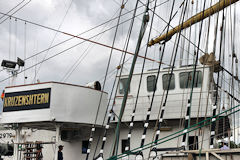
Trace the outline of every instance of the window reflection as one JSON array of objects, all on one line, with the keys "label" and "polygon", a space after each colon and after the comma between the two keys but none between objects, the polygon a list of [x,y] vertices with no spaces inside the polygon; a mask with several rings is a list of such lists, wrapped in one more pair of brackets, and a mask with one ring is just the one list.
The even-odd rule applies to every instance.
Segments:
[{"label": "window reflection", "polygon": [[[171,90],[175,88],[175,77],[173,73],[172,76],[170,75],[172,74],[164,74],[162,77],[163,84],[163,88],[164,90],[168,90],[168,85],[171,85],[169,86],[169,90]],[[171,82],[170,79],[170,77],[171,78]],[[170,84],[169,83],[170,81]]]},{"label": "window reflection", "polygon": [[157,86],[156,86],[155,90],[154,88],[156,84],[156,76],[154,75],[150,75],[152,76],[148,76],[147,79],[147,91],[151,92],[156,90]]},{"label": "window reflection", "polygon": [[[119,93],[122,94],[124,94],[127,87],[127,84],[128,78],[122,78],[124,79],[120,79],[119,89]],[[128,90],[129,92],[130,90],[130,86]]]},{"label": "window reflection", "polygon": [[[180,88],[191,88],[193,77],[194,72],[184,72],[180,73]],[[202,83],[202,72],[200,71],[196,71],[195,76],[194,82],[194,86],[195,88],[197,87],[201,87]]]}]

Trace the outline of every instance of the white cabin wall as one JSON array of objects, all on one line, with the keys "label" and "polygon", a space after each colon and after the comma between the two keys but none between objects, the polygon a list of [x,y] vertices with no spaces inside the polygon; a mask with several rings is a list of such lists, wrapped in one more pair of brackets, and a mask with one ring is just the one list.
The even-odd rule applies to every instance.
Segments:
[{"label": "white cabin wall", "polygon": [[[86,154],[82,154],[82,140],[89,140],[90,128],[88,127],[81,127],[82,132],[79,139],[74,140],[70,142],[62,141],[60,140],[59,144],[64,145],[63,153],[64,159],[68,159],[72,160],[79,159],[85,159]],[[34,142],[39,141],[47,142],[54,141],[55,137],[55,131],[39,130],[35,130],[33,131],[29,129],[24,129],[21,133],[26,137],[24,142],[30,141]],[[143,132],[143,123],[136,123],[133,130],[131,140],[130,149],[136,148],[140,146],[141,137]],[[94,136],[93,141],[91,148],[91,153],[89,159],[93,159],[93,155],[95,148],[97,144],[98,138],[100,138],[100,140],[97,148],[95,158],[99,154],[100,148],[102,143],[103,129],[97,128]],[[115,131],[114,124],[108,132],[107,139],[104,151],[104,158],[108,158],[112,150]],[[55,144],[44,144],[42,150],[44,159],[49,160],[53,160],[55,149],[54,151]],[[180,137],[158,145],[157,148],[181,147],[182,137],[181,135]],[[118,153],[121,154],[121,143],[122,139],[127,139],[129,129],[122,125],[120,135]],[[172,129],[168,131],[161,131],[160,138],[165,137],[184,128],[174,125],[169,125]],[[204,138],[203,149],[209,149],[209,126],[203,127],[204,133]],[[147,132],[145,144],[152,142],[152,139],[154,131],[154,127],[155,122],[151,124]],[[15,135],[15,130],[1,130],[0,133],[11,133]],[[5,137],[7,138],[2,138],[2,142],[11,142],[11,139],[15,138],[9,138]],[[149,149],[143,152],[145,157],[148,155]],[[12,160],[12,156],[8,157],[4,157],[4,160]],[[196,132],[191,132],[189,136],[194,136]],[[129,160],[135,160],[135,156],[131,156]],[[199,136],[199,143],[201,140],[203,136]],[[173,124],[175,123],[170,123]],[[198,131],[197,134],[198,136]]]},{"label": "white cabin wall", "polygon": [[[47,121],[54,122],[52,123],[59,122],[81,123],[90,124],[95,124],[95,119],[97,114],[96,125],[102,125],[104,117],[107,107],[107,93],[103,92],[90,88],[82,86],[73,85],[61,83],[53,82],[42,83],[36,84],[19,86],[7,88],[5,90],[5,94],[10,93],[15,93],[25,91],[39,90],[42,89],[51,88],[49,108],[21,110],[6,112],[2,112],[0,115],[0,123],[4,124],[13,123],[27,123]],[[102,97],[100,105],[98,104],[102,93]]]},{"label": "white cabin wall", "polygon": [[[168,98],[165,112],[164,119],[170,119],[183,118],[186,113],[187,102],[190,97],[191,90],[190,88],[182,89],[180,88],[179,75],[182,72],[188,72],[192,71],[192,68],[182,68],[174,70],[175,80],[175,89],[169,90],[168,94]],[[203,77],[202,90],[200,86],[200,88],[194,88],[193,93],[191,112],[191,117],[203,117],[211,115],[211,94],[208,98],[209,78],[209,68],[205,68],[203,74],[203,68],[199,67],[197,71],[202,71]],[[153,92],[147,92],[147,76],[152,75],[157,75],[156,71],[149,71],[143,74],[142,82],[141,86],[135,118],[136,121],[140,121],[145,120],[146,116],[147,109],[149,108],[151,101]],[[140,74],[134,74],[131,81],[130,90],[126,106],[122,120],[125,121],[131,121],[131,114],[133,110],[136,99],[138,86],[139,84]],[[160,105],[162,100],[163,92],[162,76],[168,73],[167,70],[161,72],[159,77],[153,105],[150,119],[154,120],[158,117]],[[119,94],[119,88],[118,93],[116,99],[114,110],[118,116],[120,111],[123,95],[124,94]],[[126,75],[120,78],[127,78],[128,76]],[[201,101],[199,100],[201,95]],[[199,107],[199,101],[201,102]],[[207,107],[207,112],[205,111]]]}]

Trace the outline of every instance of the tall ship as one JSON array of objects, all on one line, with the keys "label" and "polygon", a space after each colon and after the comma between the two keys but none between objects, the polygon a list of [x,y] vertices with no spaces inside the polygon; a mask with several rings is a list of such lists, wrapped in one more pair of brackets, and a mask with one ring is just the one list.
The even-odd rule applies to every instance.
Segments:
[{"label": "tall ship", "polygon": [[[112,46],[90,39],[84,38],[80,35],[75,35],[14,16],[7,13],[0,13],[8,17],[47,29],[75,38],[104,47],[108,48],[110,51],[102,81],[94,81],[85,85],[79,85],[57,81],[26,83],[15,85],[16,78],[23,72],[25,80],[26,59],[17,58],[17,62],[10,60],[2,60],[1,67],[11,75],[2,81],[10,79],[10,85],[5,87],[2,93],[2,111],[0,115],[0,157],[5,160],[60,160],[64,159],[73,160],[164,160],[191,160],[198,159],[215,160],[240,159],[239,138],[239,82],[237,45],[237,16],[238,0],[203,1],[199,2],[183,0],[181,3],[169,0],[165,2],[150,0],[130,2],[123,0],[119,6],[119,15],[115,17],[116,23]],[[132,13],[123,49],[116,47],[117,39],[119,35],[120,25],[125,21],[121,19],[126,13]],[[160,32],[152,32],[156,26],[154,19],[159,18],[160,6],[168,5],[167,17]],[[118,63],[114,65],[114,72],[110,71],[114,51],[122,53]],[[133,8],[131,12],[123,12],[128,4]],[[115,76],[108,85],[107,81],[110,74]],[[149,54],[157,51],[157,58],[152,58]],[[137,14],[141,15],[140,23],[136,24]],[[130,51],[130,45],[135,46],[134,52]],[[197,11],[193,10],[195,5],[200,5],[196,7]],[[137,31],[137,36],[131,33]],[[177,21],[174,17],[179,14]],[[149,61],[152,67],[147,66]]]}]

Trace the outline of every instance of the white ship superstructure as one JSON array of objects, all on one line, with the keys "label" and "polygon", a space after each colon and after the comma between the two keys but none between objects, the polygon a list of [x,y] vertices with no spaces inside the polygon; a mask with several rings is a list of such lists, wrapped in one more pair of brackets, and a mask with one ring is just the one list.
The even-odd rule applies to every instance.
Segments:
[{"label": "white ship superstructure", "polygon": [[[104,130],[106,126],[106,120],[103,122],[105,114],[109,109],[107,109],[107,94],[96,89],[80,86],[54,82],[48,82],[44,83],[9,87],[5,88],[5,96],[3,112],[1,116],[1,123],[5,126],[13,128],[7,131],[12,134],[7,139],[8,144],[14,144],[14,155],[9,159],[16,159],[30,157],[36,155],[27,153],[27,146],[39,143],[43,146],[42,152],[45,159],[56,159],[56,153],[58,145],[64,145],[63,156],[67,159],[85,159],[88,150],[89,136],[92,128],[92,124],[95,124],[95,132],[90,150],[91,150],[89,158],[92,159],[97,157],[100,151]],[[142,83],[133,126],[130,143],[127,141],[132,112],[136,102],[137,90],[136,90],[140,74],[134,74],[131,83],[125,111],[122,120],[119,142],[118,153],[122,153],[126,151],[126,146],[130,150],[139,147],[147,115],[149,114],[148,109],[150,105],[151,96],[156,82],[156,70],[149,70],[144,73],[142,79]],[[184,119],[186,119],[186,112],[190,90],[189,84],[193,75],[191,70],[193,66],[184,66],[186,67],[175,68],[170,85],[169,93],[165,108],[165,112],[161,121],[163,124],[160,129],[160,139],[184,129]],[[211,76],[209,67],[198,66],[197,69],[197,80],[194,86],[193,99],[192,103],[191,126],[207,118],[212,116],[212,100],[216,95],[213,89],[214,83]],[[160,108],[165,95],[164,92],[169,82],[169,68],[161,70],[158,80],[155,97],[150,115],[148,126],[148,131],[145,136],[146,137],[145,144],[152,142],[156,129],[156,125],[161,114]],[[106,146],[103,153],[103,157],[111,157],[112,147],[114,142],[115,130],[121,105],[127,75],[123,75],[119,78],[120,84],[117,90],[116,98],[111,112],[111,119],[110,128],[106,138]],[[210,148],[210,144],[209,139],[211,132],[210,126],[208,125],[188,134],[187,145],[189,150],[197,150],[201,145],[203,150]],[[167,145],[163,143],[156,146],[158,154],[168,151],[177,151],[182,150],[182,136],[181,136],[168,141]],[[143,156],[147,158],[150,149],[143,151]],[[128,159],[135,159],[135,155],[129,154]],[[222,130],[217,134],[226,134]],[[99,101],[102,94],[102,99],[99,106]],[[3,129],[2,134],[7,132]],[[224,125],[229,128],[229,124]]]}]

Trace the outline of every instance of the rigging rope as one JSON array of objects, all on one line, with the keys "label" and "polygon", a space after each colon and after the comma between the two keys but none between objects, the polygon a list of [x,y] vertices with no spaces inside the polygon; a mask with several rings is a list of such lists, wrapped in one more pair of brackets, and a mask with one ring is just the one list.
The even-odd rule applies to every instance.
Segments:
[{"label": "rigging rope", "polygon": [[[160,111],[159,109],[160,118],[158,115],[158,120],[156,121],[157,125],[157,128],[155,132],[155,141],[153,142],[157,142],[159,138],[160,134],[160,129],[162,125],[164,113],[165,113],[165,109],[169,93],[171,81],[172,80],[173,72],[176,60],[177,53],[180,41],[181,36],[181,31],[180,31],[177,37],[176,37],[172,53],[171,61],[172,65],[173,66],[169,68],[168,73],[169,77],[167,79],[168,83],[167,84],[167,88],[165,98],[163,94],[162,99],[160,106]],[[184,20],[185,15],[188,4],[187,2],[189,1],[185,0],[183,1],[183,5],[185,4],[185,6],[183,6],[181,15],[179,22],[180,25]],[[170,68],[171,70],[170,74],[169,75]],[[155,150],[154,147],[153,150]],[[165,89],[164,92],[165,94]]]},{"label": "rigging rope", "polygon": [[17,19],[15,19],[15,26],[14,31],[15,29],[14,33],[15,31],[14,35],[15,33],[14,42],[14,54],[13,58],[16,59],[17,45],[17,36],[18,38],[17,33],[18,35],[17,30],[18,30],[17,25]]},{"label": "rigging rope", "polygon": [[9,15],[9,13],[5,14],[1,14],[4,15],[1,17],[7,16],[8,16],[8,17],[1,21],[0,24],[1,24],[7,20],[8,18],[13,17],[13,15],[23,8],[24,7],[32,1],[30,0],[22,6],[14,12],[13,13]]},{"label": "rigging rope", "polygon": [[[135,7],[131,23],[130,24],[129,30],[127,36],[125,43],[125,51],[129,50],[128,49],[130,39],[132,32],[134,21],[136,16],[136,12],[138,4],[136,4],[136,7]],[[124,52],[124,56],[122,61],[122,65],[119,64],[120,68],[121,68],[119,77],[121,77],[123,68],[124,66],[123,67],[125,60],[126,56],[126,52]],[[116,103],[115,102],[117,91],[116,91],[114,96],[113,103],[114,103]],[[115,151],[113,151],[117,148],[115,148],[116,146],[117,145],[113,144],[114,146],[112,154],[114,154]],[[110,123],[110,113],[108,116],[108,123]],[[120,82],[120,79],[117,84],[116,88],[117,90]],[[112,106],[112,110],[114,105],[114,104],[113,104]],[[115,84],[116,79],[116,77],[114,82]],[[113,89],[111,93],[112,96]],[[105,119],[107,117],[104,117],[104,121]],[[116,134],[114,138],[116,139]],[[128,61],[127,59],[126,63]],[[111,109],[110,112],[112,111]],[[111,97],[110,95],[110,99]],[[117,74],[116,75],[117,77]],[[109,102],[110,104],[110,101]],[[107,130],[106,131],[107,133]]]},{"label": "rigging rope", "polygon": [[[189,44],[190,42],[193,46],[197,47],[195,43],[191,41],[185,36],[181,34],[181,36],[187,40],[188,42],[189,40]],[[169,23],[156,13],[154,13],[157,17],[161,19],[164,23],[168,24]],[[203,53],[205,52],[200,48],[196,48],[198,49]],[[175,28],[170,24],[169,24],[171,28]],[[153,12],[152,9],[148,9],[152,12]],[[140,1],[140,4],[141,2],[144,6],[143,2]]]},{"label": "rigging rope", "polygon": [[[186,144],[186,137],[188,136],[187,133],[187,128],[189,128],[191,121],[191,109],[192,103],[193,91],[195,82],[195,78],[197,81],[198,77],[198,74],[196,78],[195,76],[196,76],[197,63],[198,61],[199,51],[200,45],[202,32],[203,24],[203,20],[201,20],[200,27],[199,35],[198,40],[197,50],[195,60],[193,71],[193,76],[191,80],[191,88],[190,99],[188,101],[186,114],[184,128],[185,126],[185,129],[183,133],[184,133],[183,135],[182,144],[185,148]],[[202,12],[204,16],[204,13],[206,5],[206,0],[205,0],[203,6],[203,12]],[[187,140],[188,142],[188,139]]]},{"label": "rigging rope", "polygon": [[[0,15],[1,13],[2,15],[14,18],[20,21],[26,22],[30,24],[34,25],[47,29],[57,32],[70,36],[73,38],[75,38],[82,39],[82,40],[97,44],[105,47],[111,48],[110,46],[97,42],[89,40],[92,38],[87,39],[79,36],[79,35],[84,34],[82,33],[78,35],[75,35],[59,30],[46,26],[30,21],[20,18],[14,16],[1,12],[0,11]],[[132,18],[129,19],[124,21],[118,24],[122,24],[132,19]],[[122,53],[122,50],[116,48],[112,48],[118,51],[121,51]],[[126,53],[134,55],[133,53],[127,51]],[[114,26],[107,30],[109,30],[116,27],[117,26]],[[135,15],[138,16],[144,14],[142,13],[137,14],[139,15]],[[159,6],[160,6],[166,2],[164,2],[158,5]],[[88,29],[90,30],[83,32],[85,33],[93,29]],[[64,43],[65,42],[64,40],[64,42],[60,42],[60,43]],[[55,46],[51,47],[52,48],[57,45],[53,45]],[[152,59],[148,58],[146,58],[150,60]],[[65,40],[67,41],[70,40],[69,38],[68,40]],[[128,12],[124,14],[130,13]],[[32,56],[28,58],[28,59],[32,57]],[[46,51],[49,49],[44,50]],[[115,19],[118,17],[114,18]],[[138,56],[141,57],[143,56]],[[104,23],[106,23],[105,21]],[[106,32],[105,30],[104,32]],[[36,56],[35,54],[34,56]]]},{"label": "rigging rope", "polygon": [[[147,116],[145,121],[144,126],[143,132],[140,145],[140,147],[141,149],[144,145],[145,140],[147,131],[149,125],[149,121],[152,108],[155,95],[156,91],[157,84],[158,80],[160,74],[161,64],[159,64],[158,70],[156,78],[156,83],[154,84],[154,88],[152,96],[150,105],[147,111]],[[171,11],[169,17],[169,22],[167,23],[168,25],[167,30],[167,34],[168,32],[170,27],[170,23],[172,19],[173,12],[175,1],[173,1],[172,4]],[[166,43],[164,43],[163,46],[162,55],[161,53],[160,62],[163,58],[163,57],[165,49]],[[159,136],[157,135],[161,133],[157,130],[156,134],[158,134],[155,136]],[[139,152],[139,154],[143,156],[142,152]],[[162,107],[163,109],[165,108],[163,107]],[[154,12],[153,13],[154,15]],[[161,49],[160,50],[161,52]]]},{"label": "rigging rope", "polygon": [[[219,115],[226,114],[226,116],[227,116],[231,115],[240,111],[240,109],[234,110],[235,109],[239,107],[240,105],[238,105],[234,107],[221,112],[221,113],[215,115],[208,118],[187,128],[187,133],[189,133],[205,126],[207,126],[212,123],[212,119],[217,120],[223,119],[224,116],[221,116]],[[126,155],[130,153],[134,153],[139,151],[139,149],[144,150],[145,150],[151,147],[151,146],[154,142],[146,144],[142,147],[140,147],[130,150],[132,151],[125,152],[116,156],[109,157],[108,160],[114,160],[119,159],[125,157],[126,157]],[[182,132],[186,129],[182,129],[182,130],[176,132],[168,135],[158,140],[157,144],[154,145],[158,145],[169,141],[183,135],[184,133]]]},{"label": "rigging rope", "polygon": [[[209,37],[210,29],[211,17],[209,17],[208,20],[207,28],[205,48],[205,53],[209,53],[208,51]],[[211,74],[206,75],[210,77],[208,89],[207,96],[207,101],[205,109],[205,115],[204,119],[205,117],[205,120],[208,112],[209,100],[210,88],[212,81],[212,74],[210,73]],[[198,110],[198,115],[199,115],[200,107],[201,103],[201,99],[203,87],[203,86],[202,84],[200,93],[200,98]],[[204,63],[203,68],[203,73],[202,82],[204,79],[205,73],[205,69],[206,65]],[[195,131],[194,143],[195,145],[196,141],[197,135],[195,134],[197,134]],[[198,117],[197,115],[197,119],[196,123],[200,122],[199,121],[199,116]],[[203,143],[201,143],[201,145],[200,149],[202,149],[203,145]],[[210,2],[210,6],[212,6],[212,0]],[[202,134],[202,142],[204,137]],[[202,130],[204,130],[203,133],[204,135],[205,128]],[[210,71],[211,73],[211,68]],[[200,136],[200,133],[199,134]]]},{"label": "rigging rope", "polygon": [[[130,38],[132,33],[133,25],[135,20],[137,8],[138,8],[138,4],[136,4],[135,7],[132,20],[130,24],[128,32],[125,43],[124,48],[125,51],[129,50],[128,49]],[[109,112],[107,121],[107,125],[109,125],[111,120],[111,113],[113,112],[113,108],[115,101],[117,92],[116,90],[115,93],[112,106],[111,110]],[[121,77],[125,61],[126,56],[126,52],[122,52],[125,53],[121,55],[123,55],[123,60],[121,56],[122,61],[122,65],[121,63],[121,59],[119,65],[120,69],[120,73],[119,78],[120,76]],[[114,88],[113,86],[112,89],[109,101],[107,106],[109,106],[113,91]],[[113,85],[114,86],[116,86],[115,85],[117,78],[118,73],[117,71],[116,75]],[[107,134],[109,127],[106,127],[104,133],[104,135],[108,135]],[[120,82],[120,77],[119,79],[119,80],[117,84],[116,89],[117,91]],[[114,154],[115,147],[115,143],[114,146],[112,154]],[[103,145],[102,143],[102,147],[103,149],[105,145],[105,141]],[[104,121],[102,122],[104,122],[106,117],[104,117]],[[116,138],[115,136],[114,138]]]},{"label": "rigging rope", "polygon": [[[44,62],[50,59],[55,57],[56,56],[60,55],[65,52],[85,42],[87,41],[85,41],[78,43],[70,47],[47,58],[43,61]],[[19,74],[38,65],[42,62],[39,62],[35,64],[17,73]],[[87,40],[88,41],[93,38],[107,31],[112,29],[112,28],[116,28],[114,27],[110,28],[106,30],[91,37]],[[131,55],[134,55],[134,53],[130,52],[126,50],[126,51],[120,49],[114,48],[112,48],[118,51],[124,52]],[[42,51],[35,54],[34,55],[27,58],[26,59],[26,60],[36,56],[39,54],[40,54],[48,50],[49,49],[46,49]],[[147,60],[152,61],[157,63],[161,63],[165,64],[165,63],[154,60],[150,58],[146,58]],[[6,80],[7,80],[13,76],[10,76],[8,77],[1,80],[0,79],[0,83]],[[105,46],[111,48],[111,47],[97,42],[91,41],[91,42]],[[66,40],[64,41],[57,44],[52,47],[50,48],[52,48],[60,44],[61,43],[61,44],[65,42],[66,42]],[[128,21],[129,19],[127,20],[120,23],[121,24],[122,24]],[[143,58],[145,57],[138,55],[138,57]],[[143,13],[137,15],[137,16],[142,14]],[[0,13],[1,15],[1,11]],[[70,40],[69,38],[68,40]],[[2,69],[1,71],[3,71]]]},{"label": "rigging rope", "polygon": [[11,21],[12,21],[10,16],[9,21],[9,61],[11,58],[11,29],[12,25],[11,27]]},{"label": "rigging rope", "polygon": [[[113,50],[115,43],[118,31],[118,29],[123,8],[121,8],[120,11],[117,23],[116,29],[114,34],[113,41],[111,47],[111,49],[107,65],[106,70],[106,71],[103,84],[102,91],[104,91],[105,87],[106,80],[108,72],[110,65],[113,52]],[[91,130],[88,146],[86,158],[86,160],[88,160],[90,152],[91,144],[92,143],[95,130],[95,126],[97,122],[98,115],[102,100],[103,92],[101,92],[101,93],[98,106],[97,111],[97,112],[94,123]],[[103,150],[106,139],[106,136],[104,136],[103,139],[103,145],[100,151],[101,157],[103,157]],[[110,126],[108,125],[106,125],[106,128]],[[122,5],[123,3],[124,5],[124,0],[123,1]]]},{"label": "rigging rope", "polygon": [[[61,26],[62,26],[67,15],[72,5],[73,1],[74,0],[71,0],[71,1],[62,19],[59,25],[57,30],[60,30]],[[41,68],[43,62],[46,58],[49,52],[49,49],[45,52],[47,52],[44,56],[44,57],[40,64],[39,65],[39,66],[34,77],[33,78],[32,84],[33,82],[34,84],[34,81],[36,78]],[[52,46],[57,36],[58,32],[55,32],[54,36],[48,48],[49,48]]]},{"label": "rigging rope", "polygon": [[[25,21],[24,26],[24,61],[26,59],[27,49],[27,25]],[[27,80],[25,69],[25,65],[23,66],[24,74],[24,84],[26,84],[26,78]]]},{"label": "rigging rope", "polygon": [[[210,143],[210,147],[211,149],[214,148],[214,140],[215,136],[216,122],[214,119],[213,122],[211,126]],[[220,44],[219,59],[219,63],[221,59],[222,48],[223,38],[224,23],[225,13],[224,15],[225,9],[223,9],[222,22],[222,30],[220,40]],[[217,107],[218,95],[218,88],[219,87],[217,87],[215,93],[215,101],[213,106],[212,107],[212,113],[214,117],[216,114]],[[217,74],[217,86],[220,86],[219,85],[219,71]],[[213,52],[215,55],[216,47],[216,46],[215,46],[214,47],[214,52]],[[217,18],[217,25],[218,23],[218,16]],[[215,39],[216,40],[216,39],[217,35],[216,35]],[[216,28],[217,30],[217,26],[216,24]],[[216,45],[216,42],[216,41],[215,42],[215,44]],[[215,33],[217,33],[216,31]]]},{"label": "rigging rope", "polygon": [[[137,56],[139,53],[140,48],[142,40],[144,36],[149,19],[149,12],[148,14],[149,6],[149,0],[147,0],[146,5],[145,14],[143,16],[142,24],[140,30],[138,38],[137,45],[135,51],[135,56],[133,58],[131,67],[128,78],[126,86],[126,88],[124,88],[124,92],[125,91],[123,99],[119,116],[119,118],[116,129],[115,133],[116,135],[116,142],[115,147],[116,145],[115,155],[117,155],[118,149],[118,145],[120,129],[121,118],[122,118],[125,108],[128,95],[130,85],[132,77],[133,72],[135,67],[136,59],[137,61]],[[139,0],[137,0],[136,5],[138,5]]]},{"label": "rigging rope", "polygon": [[[127,137],[128,137],[127,140],[127,144],[130,144],[131,136],[134,124],[134,120],[137,106],[138,102],[139,95],[142,81],[143,73],[145,68],[145,64],[146,60],[144,59],[143,61],[141,73],[140,75],[138,88],[135,102],[133,111],[132,112],[131,117],[131,121],[129,125],[130,126]],[[150,28],[147,41],[147,43],[150,39],[151,34],[152,30],[153,23],[154,17],[154,15],[153,13],[151,21]],[[153,12],[154,14],[157,5],[157,0],[155,0],[155,2]],[[146,46],[145,51],[144,57],[146,57],[147,56],[148,46]],[[126,151],[130,150],[130,146],[126,146],[125,151]],[[154,90],[156,89],[155,87]]]},{"label": "rigging rope", "polygon": [[[72,37],[70,38],[65,40],[52,46],[52,47],[45,49],[24,59],[25,61],[36,56],[45,52],[46,51],[56,47],[68,41],[70,41],[70,40],[75,38],[76,37]],[[76,36],[78,36],[84,34],[93,30],[105,24],[118,18],[119,17],[114,17],[116,18],[111,19],[96,26],[81,33]],[[52,58],[65,52],[68,50],[73,48],[85,42],[86,41],[82,42],[81,42],[68,48],[61,52],[56,54],[50,58],[47,59],[47,60]],[[116,27],[117,26],[114,26],[110,28],[105,30],[104,31],[93,36],[88,39],[91,39],[110,30]],[[120,23],[120,25],[121,25],[127,22],[133,18],[129,18],[131,19],[128,19]],[[157,7],[158,7],[166,3],[168,0],[165,1],[157,5]],[[131,10],[123,14],[122,15],[122,16],[127,14],[133,11],[135,9]],[[137,17],[143,14],[144,12],[138,14],[134,17]],[[160,62],[154,61],[156,60],[148,59],[151,61],[159,63]],[[144,5],[140,6],[139,5],[138,9],[144,6]],[[37,65],[38,65],[38,64],[31,66],[33,67]],[[24,21],[25,25],[27,21]],[[4,70],[3,68],[1,71],[0,69],[0,72]],[[0,14],[4,14],[5,13],[0,13]],[[7,15],[10,17],[12,16]],[[8,79],[11,77],[6,78]]]},{"label": "rigging rope", "polygon": [[[17,4],[17,5],[7,12],[7,14],[8,14],[20,5],[26,0],[22,0],[21,2]],[[0,21],[4,16],[3,14],[0,18]]]},{"label": "rigging rope", "polygon": [[[90,51],[94,46],[95,45],[89,44],[87,48],[84,51],[79,57],[68,70],[65,74],[60,81],[65,82],[72,74],[77,68],[83,60],[89,53]],[[103,35],[103,34],[99,36],[101,37],[96,37],[95,40],[96,42],[97,38],[98,38],[98,41],[100,38],[101,40],[101,38]],[[105,29],[108,25],[107,23],[102,30],[101,31],[101,32],[105,30]],[[117,10],[114,15],[113,15],[111,19],[114,17],[115,17],[116,13],[120,10]],[[109,21],[112,22],[109,24],[110,26],[113,21]]]}]

